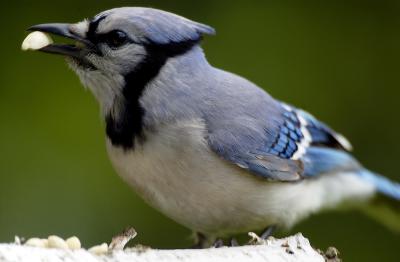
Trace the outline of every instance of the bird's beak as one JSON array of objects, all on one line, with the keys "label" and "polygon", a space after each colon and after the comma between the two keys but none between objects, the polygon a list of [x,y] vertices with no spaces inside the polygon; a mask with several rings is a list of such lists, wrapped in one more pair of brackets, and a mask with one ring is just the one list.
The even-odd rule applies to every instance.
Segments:
[{"label": "bird's beak", "polygon": [[39,49],[39,51],[45,52],[47,53],[58,54],[71,57],[78,59],[83,59],[86,54],[96,51],[95,45],[94,45],[89,41],[76,33],[72,30],[73,24],[54,23],[49,24],[41,24],[32,26],[26,30],[31,31],[39,31],[44,33],[48,33],[56,35],[75,40],[78,42],[74,45],[70,44],[59,44],[53,43]]}]

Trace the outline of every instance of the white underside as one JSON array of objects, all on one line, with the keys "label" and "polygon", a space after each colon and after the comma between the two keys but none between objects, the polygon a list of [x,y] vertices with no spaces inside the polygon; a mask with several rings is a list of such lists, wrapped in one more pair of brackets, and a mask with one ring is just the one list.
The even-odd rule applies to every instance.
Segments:
[{"label": "white underside", "polygon": [[143,145],[138,144],[133,152],[114,147],[108,142],[108,151],[111,159],[118,173],[128,184],[152,206],[171,218],[189,228],[202,233],[221,236],[226,234],[261,229],[273,224],[277,224],[289,227],[309,215],[323,208],[330,208],[346,200],[356,201],[366,199],[374,193],[374,187],[354,175],[341,173],[331,174],[325,174],[315,179],[309,179],[292,183],[268,182],[249,173],[245,170],[224,160],[211,151],[204,137],[204,124],[200,121],[192,121],[161,127],[158,132],[146,134],[146,139]]}]

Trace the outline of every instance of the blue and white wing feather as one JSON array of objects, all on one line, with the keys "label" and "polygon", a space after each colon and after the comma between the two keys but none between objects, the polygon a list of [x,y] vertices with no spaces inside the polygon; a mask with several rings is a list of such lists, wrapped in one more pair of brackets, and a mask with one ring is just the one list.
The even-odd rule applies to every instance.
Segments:
[{"label": "blue and white wing feather", "polygon": [[[249,148],[248,145],[253,138],[248,133],[245,137],[236,136],[234,141],[227,141],[226,136],[222,139],[217,136],[209,135],[209,142],[212,149],[226,159],[249,171],[258,176],[269,180],[282,181],[294,181],[341,169],[346,170],[359,168],[359,164],[347,151],[351,149],[350,143],[341,135],[335,132],[326,125],[320,122],[306,112],[282,103],[278,103],[275,107],[274,113],[270,120],[275,125],[269,125],[267,118],[264,126],[259,126],[265,131],[260,144]],[[255,132],[251,135],[260,136],[259,132]],[[246,123],[235,123],[238,125],[246,125]],[[244,129],[242,126],[238,129]]]}]

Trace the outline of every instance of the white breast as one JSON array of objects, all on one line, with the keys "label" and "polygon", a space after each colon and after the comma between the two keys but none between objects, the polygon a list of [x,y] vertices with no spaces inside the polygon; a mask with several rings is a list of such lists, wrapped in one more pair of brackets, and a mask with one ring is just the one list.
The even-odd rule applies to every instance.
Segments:
[{"label": "white breast", "polygon": [[129,185],[151,205],[179,223],[196,231],[220,236],[225,234],[260,229],[272,224],[279,224],[285,226],[290,226],[299,220],[324,207],[331,207],[346,199],[356,200],[365,198],[374,193],[374,187],[362,181],[356,176],[351,174],[334,174],[324,175],[319,178],[306,180],[295,183],[272,183],[248,173],[247,171],[224,160],[210,150],[205,139],[205,125],[200,121],[191,121],[162,127],[156,132],[146,134],[146,140],[142,145],[137,144],[134,151],[128,151],[115,147],[108,140],[108,149],[110,157],[118,173]]}]

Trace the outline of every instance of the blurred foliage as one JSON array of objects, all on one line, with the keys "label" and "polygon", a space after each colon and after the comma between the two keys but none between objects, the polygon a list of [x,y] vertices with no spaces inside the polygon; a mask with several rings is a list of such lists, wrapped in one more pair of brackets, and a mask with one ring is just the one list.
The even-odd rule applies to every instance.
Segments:
[{"label": "blurred foliage", "polygon": [[[2,1],[0,21],[2,26],[1,42],[0,103],[0,241],[12,241],[14,234],[29,237],[56,234],[66,237],[77,233],[86,246],[106,241],[127,225],[133,225],[139,233],[136,242],[157,247],[184,247],[190,245],[190,232],[149,207],[127,187],[114,172],[106,155],[104,143],[104,128],[96,103],[89,93],[84,91],[77,78],[66,66],[62,58],[38,53],[22,53],[19,48],[27,27],[34,24],[48,22],[75,22],[109,8],[120,6],[148,6],[171,11],[215,27],[218,33],[215,37],[206,37],[204,44],[207,55],[212,64],[245,76],[266,89],[274,96],[308,110],[348,137],[355,147],[355,155],[368,167],[394,179],[399,179],[397,165],[400,148],[398,133],[400,129],[399,89],[400,5],[399,1],[207,1],[68,1]],[[319,214],[296,227],[292,232],[302,231],[319,248],[336,245],[347,261],[399,261],[394,251],[399,245],[400,237],[356,212]]]}]

